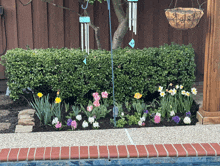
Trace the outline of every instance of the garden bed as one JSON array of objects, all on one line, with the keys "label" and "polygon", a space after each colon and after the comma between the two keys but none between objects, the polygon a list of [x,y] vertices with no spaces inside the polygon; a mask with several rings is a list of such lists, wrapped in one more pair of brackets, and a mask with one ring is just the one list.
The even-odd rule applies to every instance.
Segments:
[{"label": "garden bed", "polygon": [[[160,114],[163,114],[162,108],[160,103],[166,101],[160,98],[162,93],[165,97],[165,91],[164,93],[161,86],[158,91],[145,97],[138,93],[133,97],[137,99],[135,101],[119,104],[120,103],[115,103],[118,108],[118,115],[116,118],[116,126],[114,126],[113,105],[108,105],[107,101],[108,96],[107,92],[102,92],[100,96],[97,92],[93,94],[94,100],[90,102],[87,106],[78,105],[76,106],[70,103],[70,104],[67,108],[66,102],[61,104],[61,100],[57,100],[59,97],[59,91],[55,100],[57,103],[53,105],[59,105],[61,113],[59,119],[54,116],[50,117],[49,118],[48,124],[45,124],[43,116],[41,122],[39,118],[40,114],[39,113],[34,115],[35,122],[35,126],[33,128],[33,132],[63,131],[72,130],[70,131],[83,130],[95,130],[106,129],[129,128],[152,127],[172,126],[176,126],[195,125],[198,121],[196,118],[196,113],[199,109],[199,105],[193,100],[192,104],[189,111],[176,110],[174,114],[173,108],[170,104],[167,112],[164,117]],[[170,90],[166,90],[169,96],[169,102],[172,97],[173,99],[174,94],[181,96],[180,93],[175,92],[168,88]],[[184,100],[190,101],[190,97],[183,96]],[[192,89],[193,93],[197,93],[196,89]],[[190,93],[186,91],[185,95]],[[41,94],[39,98],[37,99],[41,98],[43,94]],[[99,117],[95,117],[98,115],[103,115]],[[51,109],[51,102],[49,107]],[[142,97],[142,100],[139,99]],[[88,107],[92,107],[91,109]],[[167,116],[169,113],[169,117]]]},{"label": "garden bed", "polygon": [[[184,116],[185,118],[185,113],[176,113],[175,115],[180,117],[181,119],[179,123],[178,124],[170,118],[168,123],[168,118],[166,118],[162,119],[160,123],[155,123],[150,120],[154,118],[152,117],[147,117],[145,121],[144,120],[145,124],[146,125],[140,126],[136,124],[128,125],[130,124],[125,124],[123,128],[133,128],[152,127],[161,127],[166,126],[164,127],[171,126],[182,126],[195,125],[198,121],[196,118],[196,113],[199,109],[199,105],[195,103],[195,101],[194,100],[190,111],[191,113],[191,123],[186,125],[183,121]],[[79,113],[82,117],[81,121],[77,121],[75,117],[71,120],[76,120],[77,122],[77,128],[72,130],[74,131],[83,130],[92,130],[111,129],[117,129],[117,127],[114,127],[114,123],[110,123],[110,119],[113,119],[113,112],[112,110],[109,114],[107,114],[105,118],[100,118],[98,121],[100,127],[95,129],[93,128],[92,124],[88,123],[88,127],[84,128],[83,129],[82,124],[84,120],[88,122],[88,120],[87,116],[83,113]],[[33,128],[33,132],[39,132],[66,131],[71,130],[72,132],[71,126],[66,126],[61,129],[57,128],[53,126],[45,125],[42,124],[42,126],[40,125],[40,121],[36,114],[34,116],[35,121],[35,125]],[[127,109],[126,108],[124,103],[123,105],[124,115],[134,115],[135,110],[131,110],[129,113]],[[71,111],[72,113],[71,104],[69,112],[65,112],[65,108],[62,109],[61,113],[63,117],[68,116]],[[68,118],[64,118],[62,121],[62,124],[66,125]],[[113,106],[109,106],[107,110],[111,109],[113,110]],[[116,121],[122,118],[118,117],[117,116]],[[150,104],[150,102],[147,103]]]}]

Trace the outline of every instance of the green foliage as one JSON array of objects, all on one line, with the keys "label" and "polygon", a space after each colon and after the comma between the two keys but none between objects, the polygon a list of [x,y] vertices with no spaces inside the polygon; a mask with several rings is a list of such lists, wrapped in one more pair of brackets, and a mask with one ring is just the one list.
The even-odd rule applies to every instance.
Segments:
[{"label": "green foliage", "polygon": [[[84,105],[88,104],[90,98],[92,93],[97,92],[100,94],[105,91],[109,92],[108,103],[113,106],[113,94],[111,55],[111,51],[103,50],[94,50],[90,49],[90,54],[86,57],[87,64],[82,63],[87,52],[82,52],[80,48],[76,49],[69,49],[65,48],[57,49],[53,48],[43,49],[25,50],[20,48],[16,48],[11,50],[8,50],[6,54],[2,56],[2,60],[0,63],[6,68],[5,72],[8,79],[8,83],[10,91],[10,98],[14,100],[14,101],[18,99],[18,95],[23,93],[22,89],[29,87],[33,90],[45,87],[46,84],[55,93],[59,88],[61,93],[60,97],[63,100],[72,96],[75,100],[75,104],[80,104]],[[194,51],[191,45],[185,46],[176,45],[172,43],[170,46],[166,44],[157,48],[132,49],[128,47],[123,49],[119,47],[119,48],[113,51],[114,88],[116,101],[121,102],[134,100],[134,93],[140,93],[144,98],[149,92],[153,93],[158,90],[158,85],[165,87],[170,83],[183,85],[185,90],[189,91],[195,79],[194,71],[196,66],[194,60]]]}]

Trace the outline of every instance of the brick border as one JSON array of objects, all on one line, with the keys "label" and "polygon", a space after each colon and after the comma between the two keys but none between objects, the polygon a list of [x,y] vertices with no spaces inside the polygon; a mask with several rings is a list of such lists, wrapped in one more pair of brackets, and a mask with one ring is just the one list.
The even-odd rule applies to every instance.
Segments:
[{"label": "brick border", "polygon": [[88,146],[54,147],[49,147],[27,148],[12,148],[0,149],[0,162],[24,161],[49,160],[64,160],[87,159],[122,158],[139,158],[162,157],[187,157],[210,156],[220,156],[220,143],[191,143],[189,144],[161,144],[139,145],[120,145],[98,146]]}]

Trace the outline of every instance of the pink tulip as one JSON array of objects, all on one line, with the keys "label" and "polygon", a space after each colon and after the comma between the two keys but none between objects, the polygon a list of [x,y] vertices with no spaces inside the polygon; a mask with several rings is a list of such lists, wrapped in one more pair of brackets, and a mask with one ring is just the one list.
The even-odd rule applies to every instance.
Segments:
[{"label": "pink tulip", "polygon": [[101,106],[100,105],[98,100],[97,100],[93,102],[93,105],[97,107]]},{"label": "pink tulip", "polygon": [[100,96],[96,96],[94,97],[95,101],[98,100],[100,100]]},{"label": "pink tulip", "polygon": [[105,90],[105,92],[102,92],[102,97],[104,98],[108,98],[108,94]]},{"label": "pink tulip", "polygon": [[93,96],[94,98],[99,95],[97,91],[96,93],[93,93]]},{"label": "pink tulip", "polygon": [[63,125],[60,123],[59,123],[59,120],[55,127],[58,128],[59,128]]},{"label": "pink tulip", "polygon": [[71,122],[71,126],[74,127],[75,130],[77,126],[77,124],[75,120]]},{"label": "pink tulip", "polygon": [[87,111],[91,112],[93,108],[93,106],[91,105],[87,107]]},{"label": "pink tulip", "polygon": [[160,123],[160,116],[157,116],[157,114],[154,118],[155,123]]}]

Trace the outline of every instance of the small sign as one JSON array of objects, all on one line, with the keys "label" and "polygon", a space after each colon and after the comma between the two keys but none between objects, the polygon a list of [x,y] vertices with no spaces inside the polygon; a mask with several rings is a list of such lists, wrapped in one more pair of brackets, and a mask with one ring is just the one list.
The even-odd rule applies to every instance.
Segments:
[{"label": "small sign", "polygon": [[113,117],[117,117],[118,115],[118,107],[115,107],[114,105],[113,112]]},{"label": "small sign", "polygon": [[80,24],[81,23],[89,23],[90,21],[90,17],[86,16],[82,16],[84,17],[79,17]]},{"label": "small sign", "polygon": [[133,49],[135,45],[135,42],[133,38],[129,43],[129,44]]},{"label": "small sign", "polygon": [[86,57],[83,62],[86,64]]}]

